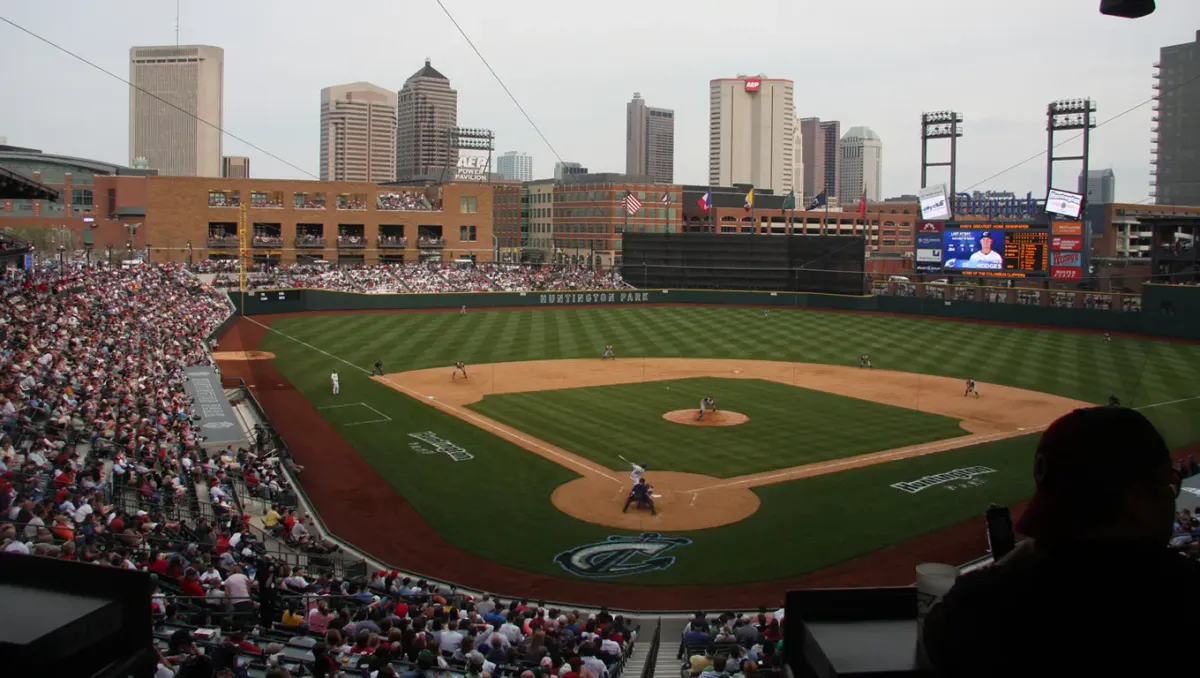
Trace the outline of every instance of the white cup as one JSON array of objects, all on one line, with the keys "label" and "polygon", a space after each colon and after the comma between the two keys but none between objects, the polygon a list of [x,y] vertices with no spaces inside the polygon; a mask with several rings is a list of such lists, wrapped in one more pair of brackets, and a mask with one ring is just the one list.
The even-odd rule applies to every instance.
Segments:
[{"label": "white cup", "polygon": [[918,602],[918,620],[923,620],[931,610],[953,586],[959,573],[958,568],[951,565],[936,563],[925,563],[916,566],[916,583]]}]

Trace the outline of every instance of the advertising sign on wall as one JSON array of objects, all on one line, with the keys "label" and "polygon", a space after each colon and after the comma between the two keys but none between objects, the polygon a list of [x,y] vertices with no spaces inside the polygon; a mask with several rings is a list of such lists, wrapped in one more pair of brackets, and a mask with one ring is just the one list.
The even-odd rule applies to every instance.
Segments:
[{"label": "advertising sign on wall", "polygon": [[1082,270],[1079,268],[1069,268],[1051,267],[1051,278],[1057,280],[1078,280],[1082,279]]},{"label": "advertising sign on wall", "polygon": [[761,88],[761,78],[747,78],[745,81],[745,91],[753,93],[754,92],[758,92]]},{"label": "advertising sign on wall", "polygon": [[1052,232],[1054,235],[1077,236],[1082,236],[1083,232],[1083,227],[1082,222],[1076,221],[1065,221],[1059,222],[1057,221],[1052,223]]},{"label": "advertising sign on wall", "polygon": [[918,273],[934,273],[942,271],[943,249],[942,236],[936,233],[931,235],[925,234],[919,234],[916,239],[915,268]]},{"label": "advertising sign on wall", "polygon": [[1052,239],[1052,245],[1051,249],[1055,251],[1082,251],[1082,239],[1075,237],[1068,237],[1054,236]]},{"label": "advertising sign on wall", "polygon": [[922,218],[926,220],[945,220],[951,218],[947,188],[944,183],[923,188],[919,192],[919,200]]},{"label": "advertising sign on wall", "polygon": [[1052,253],[1051,267],[1082,267],[1082,252],[1069,252],[1057,251]]}]

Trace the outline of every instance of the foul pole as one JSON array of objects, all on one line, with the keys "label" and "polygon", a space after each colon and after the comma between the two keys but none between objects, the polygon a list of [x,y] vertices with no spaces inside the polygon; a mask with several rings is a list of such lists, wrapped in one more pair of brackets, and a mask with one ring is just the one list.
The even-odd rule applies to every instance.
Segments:
[{"label": "foul pole", "polygon": [[248,236],[247,232],[248,222],[248,205],[243,201],[240,205],[238,230],[239,246],[239,284],[241,300],[240,308],[240,312],[243,317],[245,316],[245,296],[247,285],[247,279],[246,274],[247,270]]}]

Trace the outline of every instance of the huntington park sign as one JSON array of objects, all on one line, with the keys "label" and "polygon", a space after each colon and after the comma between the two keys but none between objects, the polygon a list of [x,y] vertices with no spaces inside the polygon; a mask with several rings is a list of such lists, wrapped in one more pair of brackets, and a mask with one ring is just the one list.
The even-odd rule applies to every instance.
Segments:
[{"label": "huntington park sign", "polygon": [[539,294],[538,303],[546,305],[614,304],[646,303],[651,300],[650,292],[596,292],[589,293]]}]

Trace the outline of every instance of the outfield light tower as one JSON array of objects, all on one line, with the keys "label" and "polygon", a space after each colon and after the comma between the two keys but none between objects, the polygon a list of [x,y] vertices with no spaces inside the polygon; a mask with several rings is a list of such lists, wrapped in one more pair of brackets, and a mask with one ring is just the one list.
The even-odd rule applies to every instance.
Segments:
[{"label": "outfield light tower", "polygon": [[[442,184],[447,181],[446,173],[449,172],[451,180],[478,181],[485,181],[490,184],[491,178],[492,155],[495,145],[495,136],[492,130],[477,128],[454,127],[447,134],[447,164],[442,175]],[[458,168],[459,150],[486,151],[486,168]],[[471,173],[460,170],[481,169],[482,172]]]},{"label": "outfield light tower", "polygon": [[[921,188],[926,188],[928,181],[928,168],[933,167],[949,167],[949,198],[953,215],[953,205],[956,195],[957,159],[957,139],[963,135],[963,114],[952,111],[939,111],[921,114]],[[949,139],[950,153],[948,162],[929,162],[928,157],[929,141]]]},{"label": "outfield light tower", "polygon": [[[1055,101],[1049,104],[1047,110],[1047,172],[1046,185],[1047,193],[1053,187],[1054,163],[1066,161],[1082,161],[1082,175],[1086,181],[1089,165],[1090,131],[1096,127],[1096,103],[1088,98]],[[1055,156],[1055,132],[1082,130],[1082,149],[1080,155],[1068,156]]]}]

